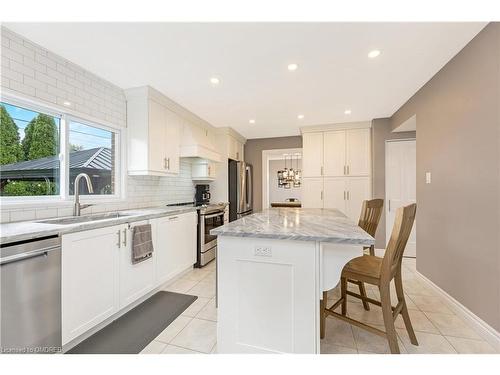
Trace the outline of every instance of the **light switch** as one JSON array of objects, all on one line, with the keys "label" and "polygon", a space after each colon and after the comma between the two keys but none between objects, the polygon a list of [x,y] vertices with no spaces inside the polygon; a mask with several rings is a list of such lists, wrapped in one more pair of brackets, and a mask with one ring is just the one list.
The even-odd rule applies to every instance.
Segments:
[{"label": "light switch", "polygon": [[431,172],[426,172],[425,176],[426,178],[426,184],[430,184],[431,182]]}]

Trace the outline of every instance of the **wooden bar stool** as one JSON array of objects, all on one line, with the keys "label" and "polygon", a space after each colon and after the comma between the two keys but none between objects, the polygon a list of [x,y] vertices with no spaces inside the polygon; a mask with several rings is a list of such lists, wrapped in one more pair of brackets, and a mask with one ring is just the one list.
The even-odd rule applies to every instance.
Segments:
[{"label": "wooden bar stool", "polygon": [[[410,319],[404,296],[401,273],[401,266],[403,254],[414,222],[416,211],[416,203],[397,209],[395,222],[392,233],[383,258],[367,255],[355,258],[344,266],[341,276],[341,298],[329,308],[325,307],[321,314],[321,319],[325,319],[328,314],[376,334],[387,338],[391,353],[399,353],[397,337],[394,322],[398,315],[401,314],[412,345],[418,345],[418,343]],[[380,301],[350,292],[349,294],[366,302],[381,306],[385,328],[385,332],[369,325],[347,317],[347,280],[353,280],[378,286],[380,293]],[[394,308],[391,303],[390,290],[390,282],[394,278],[398,303]],[[338,306],[341,306],[341,314],[334,311]],[[322,325],[323,331],[325,321]]]},{"label": "wooden bar stool", "polygon": [[[383,207],[384,199],[373,199],[371,200],[365,200],[363,203],[358,225],[360,227],[366,232],[373,237],[375,237],[376,232],[381,216]],[[366,292],[365,287],[362,281],[349,280],[347,281],[359,286],[360,295],[366,297]],[[364,250],[369,249],[369,255],[375,256],[374,244],[368,248],[364,248]],[[370,310],[369,304],[363,300],[363,306],[365,310]],[[347,291],[348,294],[353,292]]]}]

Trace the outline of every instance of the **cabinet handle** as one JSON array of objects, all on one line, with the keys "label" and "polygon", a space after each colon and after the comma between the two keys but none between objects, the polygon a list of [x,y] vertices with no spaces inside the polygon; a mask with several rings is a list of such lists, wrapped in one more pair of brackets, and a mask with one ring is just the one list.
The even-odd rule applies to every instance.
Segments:
[{"label": "cabinet handle", "polygon": [[346,191],[344,191],[344,200],[346,200]]},{"label": "cabinet handle", "polygon": [[321,191],[321,200],[323,200],[323,191]]},{"label": "cabinet handle", "polygon": [[170,158],[167,158],[167,169],[170,170]]},{"label": "cabinet handle", "polygon": [[346,172],[346,165],[344,165],[344,171],[343,169],[344,175],[348,174]]},{"label": "cabinet handle", "polygon": [[127,229],[123,229],[123,246],[126,247],[127,245]]},{"label": "cabinet handle", "polygon": [[236,159],[239,160],[239,152],[237,152],[236,155]]},{"label": "cabinet handle", "polygon": [[212,167],[208,166],[208,176],[212,175],[211,174],[211,168]]},{"label": "cabinet handle", "polygon": [[347,166],[347,175],[351,174],[350,173],[350,168],[348,164]]},{"label": "cabinet handle", "polygon": [[118,238],[117,247],[120,248],[121,246],[121,230],[118,230],[117,232]]},{"label": "cabinet handle", "polygon": [[167,159],[165,158],[164,157],[163,164],[163,168],[166,169],[167,169],[167,165],[166,162],[167,164]]},{"label": "cabinet handle", "polygon": [[351,192],[347,191],[347,200],[350,200],[350,193]]},{"label": "cabinet handle", "polygon": [[178,219],[178,216],[172,216],[174,217],[169,217],[169,220],[174,220]]}]

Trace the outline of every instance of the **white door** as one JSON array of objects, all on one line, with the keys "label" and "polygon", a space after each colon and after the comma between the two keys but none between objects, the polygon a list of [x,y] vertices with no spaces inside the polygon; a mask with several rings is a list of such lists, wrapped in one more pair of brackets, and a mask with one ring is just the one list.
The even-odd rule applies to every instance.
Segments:
[{"label": "white door", "polygon": [[119,292],[118,288],[119,272],[119,258],[118,254],[122,231],[126,225],[115,226],[63,235],[62,242],[62,343],[65,344],[103,321],[117,311],[119,307]]},{"label": "white door", "polygon": [[339,210],[346,214],[346,195],[347,197],[346,188],[346,178],[342,177],[330,177],[328,178],[324,178],[324,208],[334,208]]},{"label": "white door", "polygon": [[339,131],[324,132],[324,176],[345,176],[346,167],[346,131],[343,130]]},{"label": "white door", "polygon": [[149,102],[149,145],[150,143],[149,152],[149,169],[156,172],[166,173],[165,153],[166,125],[166,117],[165,108],[160,104],[151,99]]},{"label": "white door", "polygon": [[133,226],[148,224],[147,220],[142,222],[136,222],[132,223],[132,228],[128,228],[128,225],[124,226],[121,234],[120,259],[120,308],[127,306],[153,289],[155,280],[155,255],[153,252],[153,257],[138,263],[132,265],[132,244]]},{"label": "white door", "polygon": [[319,132],[320,133],[307,133],[303,134],[303,163],[302,168],[304,177],[318,177],[322,176],[323,160],[323,133]]},{"label": "white door", "polygon": [[[386,202],[385,206],[386,216],[386,240],[388,243],[394,223],[396,211],[399,207],[408,205],[416,202],[416,140],[402,140],[400,141],[390,141],[386,142]],[[412,257],[416,257],[416,222],[415,222],[404,253],[405,256]]]},{"label": "white door", "polygon": [[346,179],[347,183],[347,210],[346,215],[354,221],[357,222],[359,219],[363,202],[364,200],[371,199],[371,182],[370,177],[350,177]]},{"label": "white door", "polygon": [[369,128],[363,129],[352,129],[347,131],[346,141],[347,155],[347,175],[352,176],[369,176],[371,169],[371,160],[370,156],[371,152],[371,133]]},{"label": "white door", "polygon": [[182,124],[181,118],[176,114],[172,112],[165,108],[166,131],[165,134],[165,143],[167,163],[166,164],[168,173],[176,174],[180,173],[179,172],[180,140]]},{"label": "white door", "polygon": [[323,178],[303,178],[302,185],[302,206],[305,208],[323,208]]}]

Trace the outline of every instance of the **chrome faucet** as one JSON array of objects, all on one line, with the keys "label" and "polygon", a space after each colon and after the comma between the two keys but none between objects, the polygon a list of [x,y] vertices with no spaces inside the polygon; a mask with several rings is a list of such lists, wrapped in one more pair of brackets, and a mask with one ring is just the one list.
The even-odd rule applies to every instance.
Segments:
[{"label": "chrome faucet", "polygon": [[74,190],[75,200],[74,205],[73,216],[80,216],[80,214],[81,210],[90,206],[92,205],[88,204],[81,205],[79,201],[79,184],[81,179],[84,178],[86,181],[87,185],[88,193],[92,194],[93,192],[93,188],[91,180],[89,176],[85,173],[81,173],[76,176],[74,183]]}]

